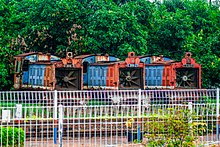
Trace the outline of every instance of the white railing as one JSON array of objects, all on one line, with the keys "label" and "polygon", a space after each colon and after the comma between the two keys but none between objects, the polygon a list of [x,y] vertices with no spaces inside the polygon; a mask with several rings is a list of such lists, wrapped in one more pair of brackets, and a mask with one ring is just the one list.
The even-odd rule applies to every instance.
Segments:
[{"label": "white railing", "polygon": [[[37,145],[42,146],[121,146],[140,144],[141,141],[146,144],[151,141],[149,137],[153,133],[152,130],[157,125],[162,126],[167,123],[168,118],[173,114],[178,115],[180,113],[187,117],[187,124],[197,124],[194,134],[194,144],[197,140],[197,145],[219,144],[219,89],[200,89],[198,90],[148,90],[98,91],[12,91],[0,92],[0,121],[1,125],[0,134],[0,146],[33,146]],[[156,134],[155,143],[158,138],[158,134],[164,134],[168,131],[160,128]],[[10,140],[14,135],[16,139]]]}]

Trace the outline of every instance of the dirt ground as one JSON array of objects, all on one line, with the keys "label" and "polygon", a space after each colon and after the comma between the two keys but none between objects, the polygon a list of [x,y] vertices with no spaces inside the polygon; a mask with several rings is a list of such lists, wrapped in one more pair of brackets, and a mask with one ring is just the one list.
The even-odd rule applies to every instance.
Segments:
[{"label": "dirt ground", "polygon": [[[143,147],[143,145],[139,143],[140,144],[136,144],[127,142],[127,138],[125,136],[124,138],[120,137],[117,140],[116,138],[110,139],[112,138],[106,139],[97,139],[93,138],[89,139],[87,138],[78,140],[76,139],[74,140],[70,139],[69,141],[63,140],[63,147],[132,147]],[[25,142],[25,146],[28,147],[59,147],[59,143],[57,139],[57,144],[54,144],[53,140],[45,141],[29,141]]]},{"label": "dirt ground", "polygon": [[[65,140],[62,140],[63,144],[61,145],[64,147],[143,147],[145,146],[140,143],[131,143],[127,141],[127,137],[120,137],[122,136],[116,137],[118,138],[111,136],[113,137],[103,138],[98,138],[100,137],[94,138],[95,137],[91,138],[69,138]],[[54,141],[51,139],[41,138],[45,140],[39,141],[26,141],[25,144],[26,147],[60,147],[58,138],[57,140],[57,144],[54,144]],[[201,142],[206,145],[203,146],[206,147],[220,147],[220,141],[219,143],[209,142]],[[142,140],[145,142],[146,142],[146,140]],[[198,145],[199,147],[202,145]]]}]

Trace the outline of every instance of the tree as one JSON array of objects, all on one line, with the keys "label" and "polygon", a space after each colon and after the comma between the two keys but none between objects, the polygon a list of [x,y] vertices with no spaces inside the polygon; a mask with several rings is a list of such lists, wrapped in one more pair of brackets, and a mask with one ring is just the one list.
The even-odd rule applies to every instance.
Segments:
[{"label": "tree", "polygon": [[14,49],[11,48],[12,38],[16,36],[16,30],[19,30],[20,26],[20,25],[17,21],[15,9],[15,2],[13,1],[1,1],[0,4],[1,5],[0,10],[0,51],[1,49],[0,56],[0,90],[3,90],[10,89],[12,82],[11,78],[13,73],[12,71],[13,67],[13,56],[19,52],[18,50]]},{"label": "tree", "polygon": [[193,33],[192,21],[189,15],[186,15],[186,11],[178,9],[174,12],[169,12],[165,6],[161,5],[154,13],[155,20],[153,21],[151,25],[151,29],[149,31],[150,36],[149,36],[148,40],[149,44],[149,48],[151,48],[150,53],[152,54],[154,53],[161,54],[172,57],[174,59],[180,60],[183,57],[184,51],[182,50],[185,43],[185,39],[190,35]]},{"label": "tree", "polygon": [[192,52],[197,61],[198,62],[202,64],[202,71],[203,87],[219,87],[220,85],[220,54],[219,50],[220,40],[220,14],[220,10],[219,9],[208,4],[203,1],[199,1],[193,2],[195,1],[188,3],[187,2],[186,9],[188,10],[187,13],[191,15],[193,30],[193,34],[187,38],[183,50],[190,51]]},{"label": "tree", "polygon": [[88,50],[94,53],[100,52],[101,53],[107,53],[118,56],[122,56],[126,55],[130,51],[134,51],[139,54],[143,54],[147,52],[147,33],[144,29],[142,25],[138,23],[138,19],[136,15],[132,15],[126,10],[124,6],[119,7],[113,3],[98,2],[94,3],[93,7],[97,7],[102,6],[102,8],[95,10],[93,15],[88,18],[88,26],[86,34],[87,51]]}]

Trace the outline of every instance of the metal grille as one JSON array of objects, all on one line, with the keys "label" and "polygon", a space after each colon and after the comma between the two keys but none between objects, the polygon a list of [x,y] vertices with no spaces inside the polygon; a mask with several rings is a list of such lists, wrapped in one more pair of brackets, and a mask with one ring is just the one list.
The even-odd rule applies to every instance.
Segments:
[{"label": "metal grille", "polygon": [[144,75],[143,74],[143,70],[140,68],[135,67],[131,68],[120,68],[119,71],[119,89],[143,89],[144,85],[143,87],[143,79]]},{"label": "metal grille", "polygon": [[[98,91],[14,91],[0,92],[0,121],[1,125],[0,134],[0,146],[131,146],[140,146],[143,144],[148,145],[152,138],[151,136],[154,132],[156,135],[154,139],[155,143],[158,139],[163,140],[160,135],[168,133],[167,127],[167,123],[168,118],[179,121],[183,119],[187,125],[194,124],[188,128],[195,127],[194,138],[194,142],[197,146],[202,145],[219,144],[219,126],[218,122],[219,112],[219,89],[205,90],[142,90]],[[163,126],[164,130],[156,126]]]},{"label": "metal grille", "polygon": [[177,69],[176,72],[177,77],[175,78],[177,78],[176,81],[176,87],[179,88],[198,88],[199,84],[199,80],[198,75],[199,70],[195,68],[180,68],[182,69]]},{"label": "metal grille", "polygon": [[81,75],[81,70],[76,68],[72,68],[66,67],[68,68],[56,68],[56,89],[59,90],[80,90],[81,88],[81,83],[80,85],[81,77],[80,79]]}]

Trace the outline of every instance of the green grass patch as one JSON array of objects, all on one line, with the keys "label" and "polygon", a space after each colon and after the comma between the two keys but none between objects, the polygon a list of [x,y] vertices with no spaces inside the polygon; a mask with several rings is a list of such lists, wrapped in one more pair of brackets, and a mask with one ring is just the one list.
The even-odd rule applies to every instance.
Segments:
[{"label": "green grass patch", "polygon": [[110,103],[106,102],[97,100],[88,100],[90,101],[86,104],[90,106],[101,105],[108,105]]}]

